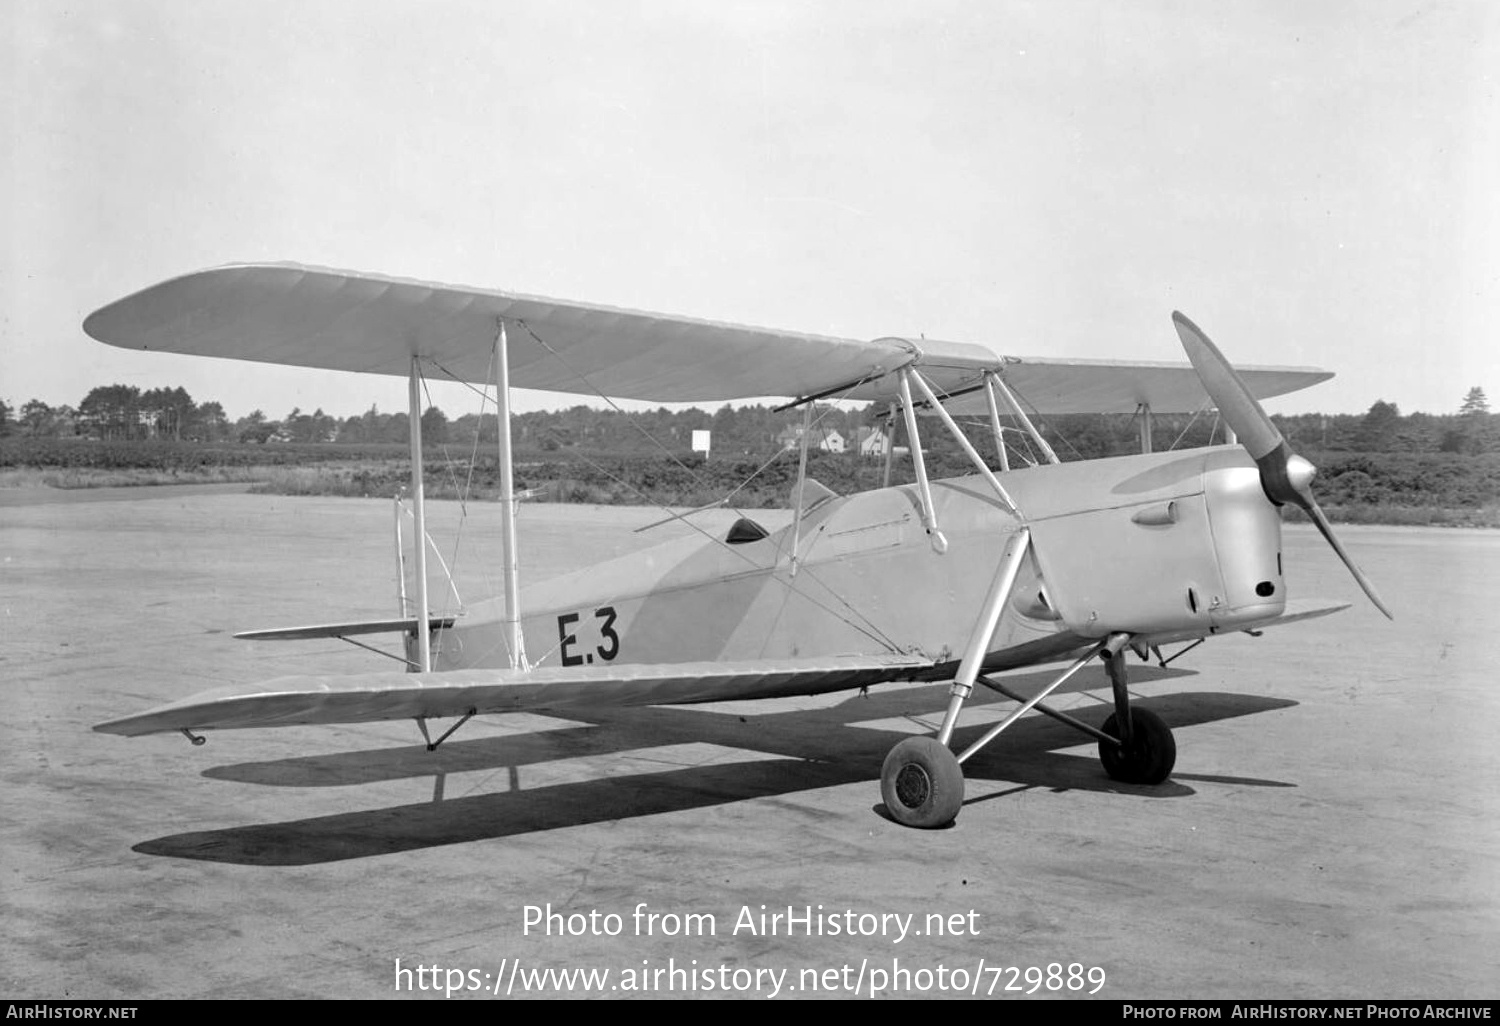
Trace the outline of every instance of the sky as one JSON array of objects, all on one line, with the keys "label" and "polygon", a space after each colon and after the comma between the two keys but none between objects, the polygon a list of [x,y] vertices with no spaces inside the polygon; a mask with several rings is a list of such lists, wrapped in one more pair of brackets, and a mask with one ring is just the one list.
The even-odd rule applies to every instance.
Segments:
[{"label": "sky", "polygon": [[[218,400],[230,417],[319,407],[337,416],[406,407],[402,380],[115,350],[88,339],[79,324],[95,308],[168,277],[233,261],[290,261],[847,337],[913,335],[981,343],[1004,355],[1183,361],[1169,315],[1182,309],[1239,365],[1313,365],[1338,372],[1333,382],[1266,404],[1274,412],[1362,413],[1380,399],[1409,412],[1453,413],[1476,384],[1500,407],[1500,101],[1500,3],[1089,0],[921,2],[576,2],[361,0],[5,0],[0,22],[0,399],[76,405],[94,385],[182,386],[199,402]],[[477,397],[452,385],[433,385],[432,399],[452,417],[477,410]],[[518,410],[572,406],[577,396],[518,394]]]}]

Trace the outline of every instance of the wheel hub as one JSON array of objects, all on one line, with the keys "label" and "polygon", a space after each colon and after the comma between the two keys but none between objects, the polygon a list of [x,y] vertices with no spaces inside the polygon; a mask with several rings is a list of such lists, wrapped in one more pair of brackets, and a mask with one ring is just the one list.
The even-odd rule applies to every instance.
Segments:
[{"label": "wheel hub", "polygon": [[903,766],[896,777],[896,794],[900,802],[908,808],[919,808],[927,801],[931,793],[931,780],[924,768],[916,764],[909,763]]}]

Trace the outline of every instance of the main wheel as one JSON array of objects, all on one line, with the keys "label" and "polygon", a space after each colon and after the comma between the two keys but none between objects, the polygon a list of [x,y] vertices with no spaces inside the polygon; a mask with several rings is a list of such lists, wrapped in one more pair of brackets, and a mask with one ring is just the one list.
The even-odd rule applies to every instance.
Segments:
[{"label": "main wheel", "polygon": [[962,805],[964,785],[961,767],[950,749],[931,737],[912,737],[901,742],[893,748],[884,761],[881,776],[881,788],[885,806],[892,817],[904,825],[927,829],[945,826],[953,821]]},{"label": "main wheel", "polygon": [[[1105,770],[1111,778],[1127,783],[1155,785],[1166,780],[1175,765],[1176,747],[1172,732],[1162,719],[1150,710],[1133,708],[1131,712],[1132,734],[1131,743],[1125,747],[1101,740],[1099,744],[1099,755]],[[1100,728],[1107,734],[1119,736],[1117,716],[1112,714]]]}]

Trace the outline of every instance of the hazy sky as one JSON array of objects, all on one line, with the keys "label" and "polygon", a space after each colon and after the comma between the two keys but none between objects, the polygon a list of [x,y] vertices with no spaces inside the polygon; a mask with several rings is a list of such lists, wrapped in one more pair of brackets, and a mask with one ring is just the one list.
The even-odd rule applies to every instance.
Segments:
[{"label": "hazy sky", "polygon": [[[1275,411],[1361,412],[1381,398],[1407,411],[1455,412],[1468,387],[1482,384],[1500,409],[1500,102],[1500,4],[1492,2],[991,2],[544,2],[8,0],[0,4],[0,240],[0,399],[75,404],[96,384],[177,385],[237,416],[319,406],[337,415],[405,407],[402,381],[119,351],[88,340],[79,323],[95,307],[172,275],[238,260],[289,260],[851,337],[923,333],[1025,355],[1182,360],[1169,313],[1184,310],[1239,364],[1321,365],[1337,379],[1269,406]],[[474,397],[449,385],[433,394],[451,417],[474,409]],[[531,394],[530,406],[575,404],[577,398]]]}]

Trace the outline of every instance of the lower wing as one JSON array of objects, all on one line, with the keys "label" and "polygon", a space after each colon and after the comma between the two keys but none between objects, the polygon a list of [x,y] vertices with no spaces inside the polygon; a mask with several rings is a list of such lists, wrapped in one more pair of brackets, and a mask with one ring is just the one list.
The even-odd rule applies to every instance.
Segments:
[{"label": "lower wing", "polygon": [[[307,640],[325,638],[344,638],[350,636],[379,633],[415,633],[420,623],[415,616],[397,619],[346,622],[238,632],[233,637],[242,640]],[[456,617],[428,617],[429,630],[449,629],[455,624]]]},{"label": "lower wing", "polygon": [[421,673],[387,672],[337,676],[291,676],[203,693],[135,715],[97,724],[96,731],[131,736],[186,730],[329,724],[597,706],[682,704],[824,693],[898,680],[925,679],[934,668],[932,661],[915,656],[891,655],[630,666],[614,668],[606,675],[583,668],[547,667],[526,671],[491,669]]},{"label": "lower wing", "polygon": [[1289,600],[1286,604],[1283,614],[1262,624],[1256,625],[1257,630],[1269,627],[1285,625],[1330,615],[1350,608],[1352,603],[1315,599]]},{"label": "lower wing", "polygon": [[[141,713],[95,725],[95,731],[131,736],[192,730],[331,724],[589,707],[685,704],[819,694],[895,681],[952,679],[959,665],[912,655],[886,654],[775,660],[624,665],[602,673],[596,668],[546,667],[529,670],[479,669],[424,673],[384,672],[349,675],[296,675],[206,692]],[[1063,632],[990,654],[981,669],[996,672],[1051,661],[1083,651],[1098,641]],[[1319,617],[1348,608],[1348,604],[1313,601],[1290,603],[1282,616],[1258,625],[1257,629]],[[269,637],[327,637],[392,627],[374,623],[258,632]],[[1140,636],[1146,645],[1180,639]],[[416,621],[395,621],[397,630]]]}]

